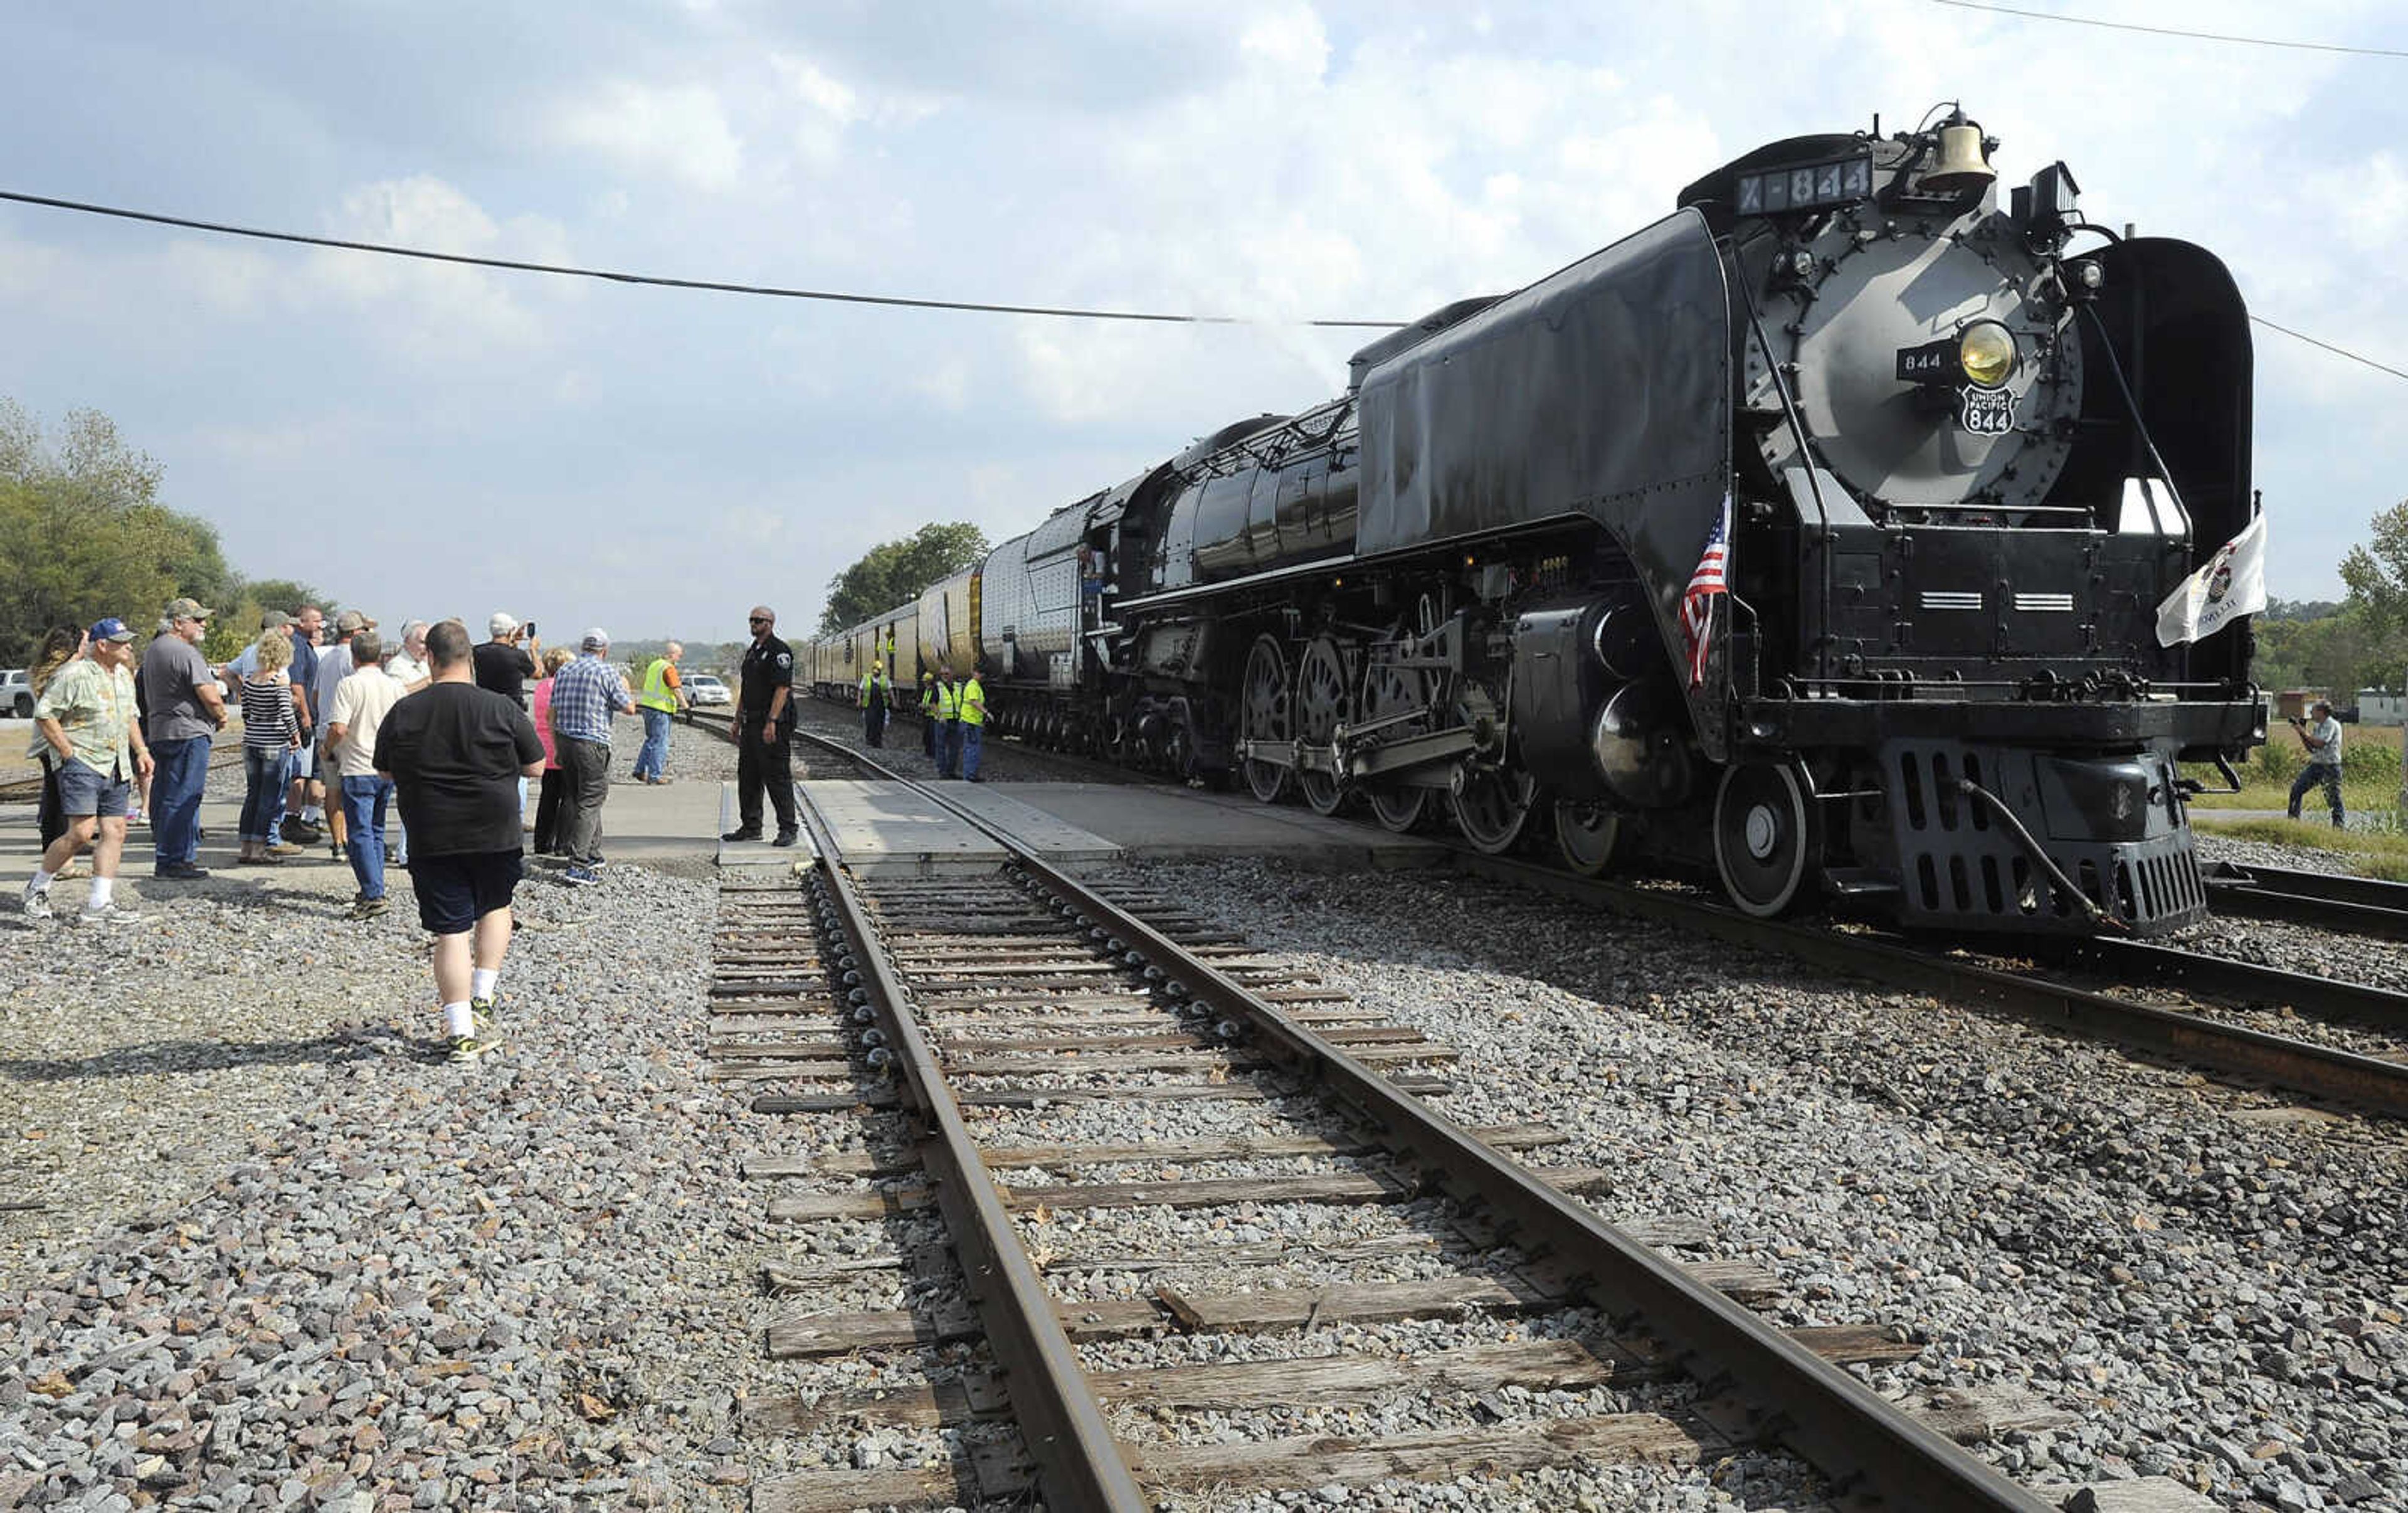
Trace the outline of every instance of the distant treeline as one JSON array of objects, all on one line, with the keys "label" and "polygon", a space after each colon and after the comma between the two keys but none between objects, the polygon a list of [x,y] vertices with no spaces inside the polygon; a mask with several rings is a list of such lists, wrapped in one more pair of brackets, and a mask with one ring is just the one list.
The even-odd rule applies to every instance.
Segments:
[{"label": "distant treeline", "polygon": [[337,602],[308,585],[286,580],[249,580],[227,564],[214,526],[161,502],[162,469],[156,460],[125,443],[110,417],[89,409],[71,410],[54,429],[13,400],[0,396],[0,666],[22,666],[49,627],[118,616],[146,638],[171,599],[189,596],[220,612],[204,650],[215,659],[232,656],[256,629],[262,607],[289,609],[312,601],[333,613]]}]

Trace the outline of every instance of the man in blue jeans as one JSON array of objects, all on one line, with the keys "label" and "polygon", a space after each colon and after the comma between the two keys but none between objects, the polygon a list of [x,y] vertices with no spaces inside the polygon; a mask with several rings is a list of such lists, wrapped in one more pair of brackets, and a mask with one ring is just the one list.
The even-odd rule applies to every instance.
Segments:
[{"label": "man in blue jeans", "polygon": [[2345,818],[2341,785],[2342,728],[2328,701],[2320,699],[2311,705],[2312,723],[2294,717],[2291,722],[2308,756],[2288,794],[2288,818],[2300,819],[2302,800],[2312,786],[2323,785],[2334,829],[2344,828]]},{"label": "man in blue jeans", "polygon": [[198,649],[213,612],[190,598],[178,598],[167,606],[168,631],[155,637],[143,656],[137,680],[146,713],[145,735],[155,765],[150,800],[154,846],[154,880],[178,882],[204,880],[209,874],[197,864],[198,815],[214,734],[228,722],[225,703],[215,676]]},{"label": "man in blue jeans", "polygon": [[346,821],[347,857],[359,886],[350,918],[368,919],[386,911],[384,825],[395,789],[391,778],[377,773],[374,758],[379,731],[389,712],[405,697],[404,686],[381,666],[382,642],[375,629],[354,632],[350,641],[354,667],[335,688],[327,712],[326,748],[340,778],[339,800]]},{"label": "man in blue jeans", "polygon": [[647,665],[638,703],[646,734],[635,762],[634,775],[638,781],[655,785],[666,783],[666,760],[668,753],[671,723],[684,699],[678,664],[684,650],[680,642],[668,642],[663,655]]}]

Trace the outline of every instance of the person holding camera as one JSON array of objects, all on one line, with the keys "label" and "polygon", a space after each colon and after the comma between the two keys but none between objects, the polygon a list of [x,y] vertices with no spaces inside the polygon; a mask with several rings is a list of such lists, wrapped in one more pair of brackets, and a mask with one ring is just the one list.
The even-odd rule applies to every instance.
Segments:
[{"label": "person holding camera", "polygon": [[[471,659],[474,684],[511,699],[523,712],[531,709],[527,684],[537,679],[540,646],[533,622],[523,624],[507,612],[496,612],[489,617],[489,641],[475,646]],[[532,821],[527,818],[526,782],[522,778],[518,785],[523,828],[532,828]]]},{"label": "person holding camera", "polygon": [[2307,753],[2307,761],[2289,788],[2287,815],[2294,820],[2301,818],[2302,799],[2312,786],[2323,785],[2335,829],[2344,827],[2344,811],[2341,786],[2342,728],[2328,700],[2319,699],[2310,706],[2311,720],[2293,715],[2289,720]]}]

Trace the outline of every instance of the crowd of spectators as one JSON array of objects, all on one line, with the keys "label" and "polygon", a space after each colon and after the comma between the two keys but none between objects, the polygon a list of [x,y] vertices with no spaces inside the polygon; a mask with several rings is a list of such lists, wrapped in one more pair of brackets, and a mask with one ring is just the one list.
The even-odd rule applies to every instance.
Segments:
[{"label": "crowd of spectators", "polygon": [[408,621],[388,641],[374,619],[347,609],[329,625],[317,605],[265,614],[256,638],[221,667],[200,652],[215,612],[192,598],[171,601],[146,648],[117,617],[50,632],[28,672],[36,701],[31,756],[42,766],[41,855],[20,900],[28,920],[51,919],[50,886],[88,853],[93,882],[77,922],[96,927],[140,923],[114,890],[131,821],[148,813],[154,883],[200,882],[201,803],[215,736],[239,719],[244,785],[235,865],[268,868],[304,857],[322,842],[357,882],[350,916],[368,920],[389,910],[388,865],[409,870],[422,924],[436,939],[434,976],[453,1056],[472,1059],[498,1044],[491,1022],[526,830],[567,886],[598,883],[615,716],[641,710],[646,732],[633,776],[649,785],[667,782],[667,723],[685,701],[674,642],[635,680],[609,661],[609,636],[597,627],[580,636],[577,652],[542,650],[532,625],[497,612],[480,644],[458,621]]}]

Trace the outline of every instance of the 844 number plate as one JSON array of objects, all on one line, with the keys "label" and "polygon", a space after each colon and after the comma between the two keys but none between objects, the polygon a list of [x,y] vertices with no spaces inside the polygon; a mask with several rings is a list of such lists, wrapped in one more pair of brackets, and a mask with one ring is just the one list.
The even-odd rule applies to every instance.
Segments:
[{"label": "844 number plate", "polygon": [[1969,434],[1987,436],[2005,435],[2014,427],[2014,395],[2006,390],[1985,390],[1968,385],[1961,390],[1958,416],[1961,428]]}]

